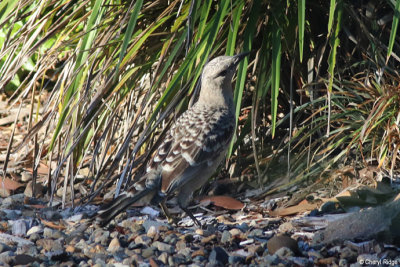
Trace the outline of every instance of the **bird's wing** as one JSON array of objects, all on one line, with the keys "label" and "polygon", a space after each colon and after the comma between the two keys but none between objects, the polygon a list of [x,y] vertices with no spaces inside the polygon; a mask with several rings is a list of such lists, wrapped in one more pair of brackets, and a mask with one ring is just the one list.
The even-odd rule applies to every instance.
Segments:
[{"label": "bird's wing", "polygon": [[216,159],[220,157],[221,153],[224,153],[232,137],[235,125],[234,115],[226,109],[220,108],[206,110],[198,108],[199,109],[190,109],[183,114],[172,127],[165,139],[152,159],[149,165],[148,171],[156,168],[161,165],[161,191],[168,194],[194,176],[189,175],[184,175],[202,168],[206,168],[212,165]]}]

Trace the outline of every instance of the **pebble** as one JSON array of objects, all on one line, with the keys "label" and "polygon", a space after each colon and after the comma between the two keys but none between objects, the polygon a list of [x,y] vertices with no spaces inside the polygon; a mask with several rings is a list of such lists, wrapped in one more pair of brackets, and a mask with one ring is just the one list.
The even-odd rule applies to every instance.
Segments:
[{"label": "pebble", "polygon": [[211,264],[220,264],[225,265],[227,264],[229,260],[229,256],[225,250],[221,247],[214,247],[209,256],[209,260]]},{"label": "pebble", "polygon": [[230,232],[226,230],[222,233],[221,239],[221,243],[225,243],[223,244],[230,242],[231,242],[232,238],[232,236]]},{"label": "pebble", "polygon": [[53,229],[46,227],[44,229],[43,235],[45,238],[49,238],[56,239],[64,237],[65,235],[64,233],[58,230]]},{"label": "pebble", "polygon": [[154,238],[157,234],[158,232],[155,226],[150,226],[150,227],[147,232],[147,236],[151,238]]},{"label": "pebble", "polygon": [[229,233],[230,233],[232,237],[240,236],[242,234],[241,230],[237,229],[238,228],[234,228],[230,230]]},{"label": "pebble", "polygon": [[25,220],[21,219],[19,220],[14,221],[10,221],[12,224],[12,234],[15,236],[21,236],[19,237],[25,236],[27,232],[27,228]]},{"label": "pebble", "polygon": [[288,248],[294,252],[295,253],[299,252],[298,251],[298,246],[296,240],[295,240],[290,237],[283,235],[279,235],[271,238],[267,243],[268,252],[271,254],[275,254],[280,248],[284,247]]},{"label": "pebble", "polygon": [[174,250],[173,246],[170,245],[159,241],[155,241],[154,243],[153,241],[152,247],[154,247],[158,249],[158,251],[162,252],[166,252],[170,254],[174,252]]},{"label": "pebble", "polygon": [[[310,246],[310,237],[294,229],[294,239],[287,236],[278,235],[281,222],[271,218],[253,220],[248,216],[243,216],[236,222],[230,211],[223,214],[224,220],[215,220],[214,216],[202,215],[204,229],[200,229],[194,226],[174,227],[157,218],[145,219],[149,216],[140,217],[136,211],[135,217],[123,220],[121,215],[114,224],[101,228],[94,224],[85,225],[85,219],[96,213],[97,207],[89,209],[68,208],[63,210],[55,210],[51,207],[28,211],[28,205],[24,205],[24,198],[21,194],[0,200],[0,265],[11,266],[18,264],[38,267],[57,266],[102,266],[106,267],[117,266],[227,266],[313,266],[314,264],[325,265],[348,266],[358,260],[377,259],[369,254],[359,255],[351,245],[341,244],[334,247],[328,245]],[[45,224],[38,218],[53,218],[56,225],[60,217],[66,222],[62,231]],[[374,243],[367,241],[374,245],[371,253],[389,253],[387,248],[380,242]]]},{"label": "pebble", "polygon": [[13,264],[16,265],[28,265],[38,260],[38,259],[29,255],[23,254],[18,254],[20,255],[16,255]]},{"label": "pebble", "polygon": [[254,239],[249,239],[244,241],[243,241],[239,243],[240,246],[244,246],[254,243]]},{"label": "pebble", "polygon": [[205,257],[206,255],[205,250],[202,248],[199,249],[193,252],[192,253],[191,257],[194,258],[198,256],[202,256]]},{"label": "pebble", "polygon": [[213,241],[216,240],[216,235],[214,234],[207,237],[205,237],[201,240],[201,244],[202,243],[204,244],[209,243]]},{"label": "pebble", "polygon": [[141,254],[144,258],[148,258],[154,255],[154,249],[156,248],[152,247],[148,247],[150,248],[146,248],[142,250]]},{"label": "pebble", "polygon": [[29,236],[33,234],[38,234],[43,233],[43,227],[39,225],[38,226],[34,226],[29,229],[26,234],[28,236]]},{"label": "pebble", "polygon": [[13,260],[14,253],[11,251],[6,251],[1,253],[0,254],[0,263],[7,264],[11,264],[11,263]]},{"label": "pebble", "polygon": [[229,256],[228,262],[233,265],[244,264],[245,262],[245,258],[240,256],[236,256],[232,255],[234,256]]},{"label": "pebble", "polygon": [[141,235],[137,236],[134,240],[135,244],[142,244],[148,246],[151,244],[152,240],[151,238],[146,235]]},{"label": "pebble", "polygon": [[11,247],[3,243],[0,243],[0,253],[2,253],[6,251],[10,251],[11,249]]},{"label": "pebble", "polygon": [[165,264],[168,264],[168,253],[164,252],[162,252],[158,258],[158,260],[160,260],[163,264],[167,265]]},{"label": "pebble", "polygon": [[110,252],[115,252],[121,248],[121,246],[118,238],[116,237],[112,239],[108,247],[107,251]]}]

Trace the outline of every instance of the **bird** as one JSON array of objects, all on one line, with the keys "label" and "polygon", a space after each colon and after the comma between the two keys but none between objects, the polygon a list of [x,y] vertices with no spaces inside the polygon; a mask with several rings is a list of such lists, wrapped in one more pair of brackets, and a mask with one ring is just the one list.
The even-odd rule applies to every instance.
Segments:
[{"label": "bird", "polygon": [[203,186],[214,173],[226,155],[227,150],[232,139],[236,128],[235,109],[233,98],[232,80],[238,65],[250,52],[246,52],[232,56],[218,56],[207,63],[204,67],[201,75],[200,92],[197,102],[179,116],[171,126],[161,143],[147,164],[145,174],[133,185],[132,189],[120,195],[99,211],[96,220],[101,226],[105,226],[120,213],[124,211],[135,202],[142,205],[155,205],[159,204],[167,217],[171,218],[165,204],[166,199],[170,196],[176,194],[178,206],[199,226],[201,225],[188,208],[194,191]]}]

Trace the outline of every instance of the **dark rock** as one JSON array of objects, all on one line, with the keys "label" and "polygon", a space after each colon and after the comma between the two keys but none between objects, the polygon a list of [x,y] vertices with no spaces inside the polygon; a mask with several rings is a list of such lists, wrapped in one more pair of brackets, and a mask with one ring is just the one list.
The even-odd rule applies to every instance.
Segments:
[{"label": "dark rock", "polygon": [[193,242],[194,238],[192,234],[186,234],[184,237],[185,241],[188,243],[189,243]]},{"label": "dark rock", "polygon": [[6,251],[10,251],[11,249],[12,248],[7,245],[3,243],[0,243],[0,253],[2,253]]},{"label": "dark rock", "polygon": [[229,256],[225,250],[221,247],[214,247],[209,256],[209,259],[210,263],[220,264],[225,265],[227,264],[229,260]]},{"label": "dark rock", "polygon": [[59,212],[54,210],[52,210],[52,208],[48,210],[47,210],[42,213],[43,218],[50,221],[54,221],[59,220],[63,218]]},{"label": "dark rock", "polygon": [[298,248],[297,241],[293,239],[290,237],[283,235],[278,235],[280,236],[275,236],[270,239],[267,243],[267,245],[268,251],[271,255],[276,253],[280,248],[285,247],[289,248],[293,253],[298,254],[299,252]]},{"label": "dark rock", "polygon": [[62,250],[57,250],[59,251],[54,251],[45,253],[46,256],[52,261],[65,261],[67,260],[69,256],[66,252]]},{"label": "dark rock", "polygon": [[244,264],[245,262],[245,258],[240,256],[229,256],[229,259],[228,260],[229,264],[237,265],[238,264]]},{"label": "dark rock", "polygon": [[27,265],[36,261],[41,261],[37,258],[33,257],[29,255],[23,254],[19,254],[21,255],[16,255],[14,261],[14,265]]},{"label": "dark rock", "polygon": [[243,221],[243,223],[235,227],[239,229],[244,233],[249,230],[249,226],[245,223]]}]

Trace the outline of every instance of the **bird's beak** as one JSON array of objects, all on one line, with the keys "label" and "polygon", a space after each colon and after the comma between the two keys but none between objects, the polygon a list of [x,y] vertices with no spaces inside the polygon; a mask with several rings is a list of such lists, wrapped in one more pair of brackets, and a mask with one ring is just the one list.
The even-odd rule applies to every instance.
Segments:
[{"label": "bird's beak", "polygon": [[250,54],[250,52],[245,52],[235,55],[234,56],[235,62],[235,66],[237,66],[246,56]]}]

